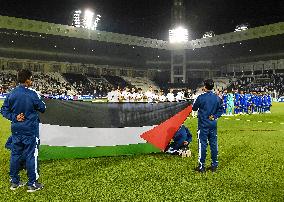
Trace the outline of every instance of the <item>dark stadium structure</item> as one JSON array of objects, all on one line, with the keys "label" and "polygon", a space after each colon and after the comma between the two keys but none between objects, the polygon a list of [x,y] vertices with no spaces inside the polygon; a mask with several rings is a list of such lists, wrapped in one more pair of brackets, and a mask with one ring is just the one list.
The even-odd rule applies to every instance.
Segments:
[{"label": "dark stadium structure", "polygon": [[[7,25],[0,26],[0,57],[2,58],[1,69],[4,70],[11,69],[8,65],[7,60],[20,59],[32,61],[52,63],[61,62],[71,64],[75,64],[81,66],[76,71],[65,69],[59,67],[49,70],[63,73],[94,74],[94,66],[106,66],[106,69],[110,68],[118,68],[122,71],[130,67],[132,73],[125,74],[128,76],[137,77],[139,71],[145,72],[138,76],[145,76],[161,85],[179,87],[196,88],[202,79],[210,77],[214,78],[231,76],[236,77],[255,75],[262,75],[269,72],[275,74],[280,74],[284,73],[284,24],[278,24],[265,26],[254,29],[250,32],[230,33],[213,37],[208,39],[199,39],[188,42],[186,47],[171,48],[169,42],[153,39],[149,39],[126,35],[121,35],[117,44],[115,37],[117,37],[115,33],[101,33],[106,39],[92,38],[91,34],[101,34],[97,31],[92,31],[96,33],[90,33],[89,39],[86,38],[87,31],[79,30],[79,31],[72,27],[27,20],[23,22],[31,23],[23,28],[17,29],[17,23],[21,25],[21,19],[5,17],[2,16],[3,20],[8,19]],[[181,49],[185,51],[186,65],[186,80],[176,82],[180,84],[171,84],[171,72],[172,52],[177,51]],[[47,26],[47,32],[43,33],[32,26],[39,26],[41,31],[43,26]],[[60,34],[63,28],[69,30],[76,32],[74,36],[66,32]],[[110,72],[103,74],[111,76],[122,76]],[[17,66],[14,65],[13,70],[21,68],[21,64]],[[53,29],[57,29],[59,34],[54,34]],[[264,62],[259,66],[255,65],[260,61]],[[124,43],[124,39],[130,41]],[[142,44],[144,39],[146,45]],[[11,24],[12,29],[8,28]],[[150,77],[148,72],[150,70]]]},{"label": "dark stadium structure", "polygon": [[[171,60],[170,55],[170,50],[155,49],[129,45],[119,44],[74,38],[50,35],[28,32],[24,32],[13,30],[0,29],[0,52],[2,57],[40,60],[47,61],[53,61],[105,65],[128,66],[132,66],[136,68],[169,68]],[[215,46],[186,50],[186,56],[188,65],[193,67],[197,66],[218,67],[222,65],[233,63],[249,62],[274,59],[280,59],[284,57],[284,34],[232,43]]]}]

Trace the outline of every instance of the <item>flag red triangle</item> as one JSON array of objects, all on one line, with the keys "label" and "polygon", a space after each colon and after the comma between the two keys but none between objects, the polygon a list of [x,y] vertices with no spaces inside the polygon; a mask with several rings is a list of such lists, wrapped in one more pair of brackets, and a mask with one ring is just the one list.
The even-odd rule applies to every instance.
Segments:
[{"label": "flag red triangle", "polygon": [[169,119],[152,129],[142,134],[140,137],[147,141],[149,143],[153,145],[163,151],[164,151],[176,132],[186,119],[188,117],[192,110],[192,106],[188,106],[188,107],[178,113]]}]

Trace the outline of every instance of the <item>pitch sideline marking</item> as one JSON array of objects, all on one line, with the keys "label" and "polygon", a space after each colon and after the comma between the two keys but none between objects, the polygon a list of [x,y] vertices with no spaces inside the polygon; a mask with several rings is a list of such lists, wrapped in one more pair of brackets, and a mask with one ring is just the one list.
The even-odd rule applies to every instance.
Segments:
[{"label": "pitch sideline marking", "polygon": [[[256,121],[259,123],[266,123],[262,121],[261,121]],[[275,122],[268,121],[270,122],[266,122],[268,123],[271,124]],[[231,118],[224,118],[225,120],[229,120]],[[236,121],[240,121],[242,119],[235,119]],[[249,122],[252,120],[247,120],[245,121]],[[284,123],[279,123],[282,125],[284,125]]]}]

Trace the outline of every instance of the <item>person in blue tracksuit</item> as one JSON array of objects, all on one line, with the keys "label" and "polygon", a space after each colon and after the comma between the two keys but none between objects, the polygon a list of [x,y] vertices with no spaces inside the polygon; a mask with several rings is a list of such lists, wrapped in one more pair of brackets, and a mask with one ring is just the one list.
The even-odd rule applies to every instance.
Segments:
[{"label": "person in blue tracksuit", "polygon": [[198,109],[198,137],[199,157],[198,161],[199,165],[195,170],[199,172],[205,172],[205,163],[206,157],[207,141],[209,141],[211,152],[211,157],[212,161],[210,169],[213,173],[217,170],[218,164],[218,155],[217,132],[217,119],[222,116],[223,111],[223,107],[222,100],[216,95],[212,92],[213,86],[214,88],[214,83],[212,79],[204,80],[204,87],[205,93],[199,96],[195,102],[192,109],[196,112]]},{"label": "person in blue tracksuit", "polygon": [[6,118],[11,121],[11,130],[12,134],[11,139],[11,148],[10,169],[11,185],[10,189],[13,190],[25,185],[25,184],[20,181],[19,171],[22,158],[24,156],[26,162],[26,166],[28,178],[28,192],[33,192],[42,188],[44,186],[37,182],[39,177],[38,170],[38,150],[40,142],[39,141],[39,119],[38,112],[44,112],[46,108],[45,104],[37,93],[33,90],[29,88],[32,84],[32,73],[28,70],[24,69],[18,72],[18,80],[20,84],[8,94],[1,109],[1,114]]},{"label": "person in blue tracksuit", "polygon": [[166,152],[172,154],[178,154],[178,151],[181,150],[187,150],[189,149],[189,145],[192,141],[192,135],[189,130],[188,128],[183,125],[181,125],[181,126],[177,132],[175,134],[173,138],[173,141],[169,144],[168,148],[169,147]]}]

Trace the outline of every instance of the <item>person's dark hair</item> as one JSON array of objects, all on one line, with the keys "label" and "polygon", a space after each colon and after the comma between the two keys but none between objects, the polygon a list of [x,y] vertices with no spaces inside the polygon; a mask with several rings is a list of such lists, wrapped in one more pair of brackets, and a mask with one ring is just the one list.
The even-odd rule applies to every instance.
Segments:
[{"label": "person's dark hair", "polygon": [[18,82],[20,83],[24,83],[28,80],[31,79],[32,73],[31,71],[26,69],[23,69],[19,71],[18,74]]},{"label": "person's dark hair", "polygon": [[208,80],[204,80],[204,85],[207,90],[212,90],[214,87],[214,81],[211,79],[206,79]]}]

